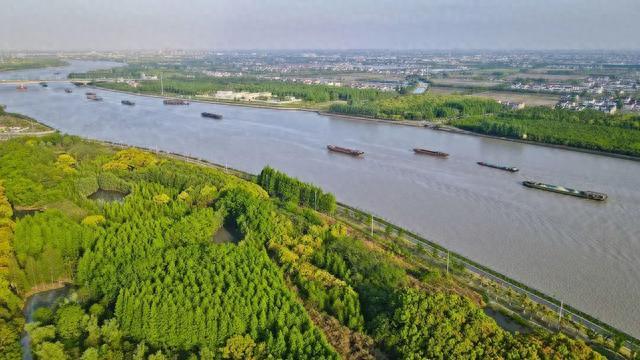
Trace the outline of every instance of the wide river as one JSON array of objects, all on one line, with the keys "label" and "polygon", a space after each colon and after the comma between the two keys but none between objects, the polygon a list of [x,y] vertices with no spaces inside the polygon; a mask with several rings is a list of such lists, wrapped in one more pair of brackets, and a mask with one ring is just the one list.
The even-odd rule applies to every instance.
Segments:
[{"label": "wide river", "polygon": [[[253,173],[269,165],[334,192],[340,201],[371,211],[483,264],[564,301],[636,336],[640,336],[640,162],[479,137],[447,133],[425,129],[321,116],[312,112],[276,110],[194,103],[189,106],[164,106],[160,99],[97,90],[104,102],[88,101],[79,87],[70,95],[62,90],[70,84],[51,83],[47,89],[32,84],[26,92],[17,92],[14,85],[0,85],[0,103],[7,104],[7,110],[28,115],[67,133],[192,155]],[[608,193],[607,202],[596,202],[525,188],[519,182],[528,179]],[[367,154],[361,159],[327,152],[326,144],[336,144],[363,150]],[[412,147],[425,147],[450,153],[448,160],[414,155]],[[520,167],[520,173],[513,174],[478,166],[476,160]],[[75,62],[64,71],[108,66],[108,63]],[[15,72],[13,76],[47,78],[47,69]],[[199,115],[203,110],[223,114],[224,120],[205,119]],[[120,105],[124,98],[137,102],[133,107]]]}]

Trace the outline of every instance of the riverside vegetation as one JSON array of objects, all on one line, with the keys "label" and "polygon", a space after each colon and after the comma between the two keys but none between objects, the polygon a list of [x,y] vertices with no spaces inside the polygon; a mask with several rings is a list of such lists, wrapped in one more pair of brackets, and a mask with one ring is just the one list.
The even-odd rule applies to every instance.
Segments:
[{"label": "riverside vegetation", "polygon": [[[35,285],[62,278],[72,278],[75,291],[52,309],[37,309],[34,322],[26,325],[33,353],[39,359],[262,359],[266,358],[311,359],[353,358],[458,359],[491,358],[518,359],[599,359],[603,358],[580,340],[540,330],[529,334],[508,333],[482,311],[482,297],[432,267],[411,265],[400,256],[361,236],[355,230],[331,216],[336,204],[332,195],[266,167],[253,183],[212,168],[195,165],[135,149],[119,150],[75,137],[55,134],[37,138],[19,138],[0,143],[0,350],[0,359],[20,359],[23,294]],[[223,226],[237,228],[242,238],[236,243],[215,243],[212,238]],[[99,202],[87,198],[99,189],[122,192],[124,201]],[[34,214],[14,220],[11,206],[41,210]]]},{"label": "riverside vegetation", "polygon": [[[476,133],[626,155],[640,156],[640,116],[635,114],[618,114],[612,115],[590,110],[580,111],[534,107],[517,110],[508,110],[494,100],[477,96],[455,95],[409,94],[405,91],[387,92],[369,89],[304,84],[260,79],[252,77],[211,78],[196,74],[188,74],[179,69],[169,70],[164,82],[164,94],[192,97],[209,95],[219,90],[271,92],[278,100],[293,96],[304,101],[292,106],[322,110],[337,114],[391,120],[425,120],[449,125]],[[91,72],[84,74],[71,74],[71,77],[113,78],[119,76],[139,77],[143,70],[153,73],[154,69],[135,65]],[[100,82],[96,85],[110,89],[156,95],[161,93],[160,81],[141,81],[136,89],[125,83]]]},{"label": "riverside vegetation", "polygon": [[59,59],[49,58],[6,58],[0,62],[0,71],[7,71],[20,70],[40,68],[51,67],[63,66],[69,64],[64,61]]}]

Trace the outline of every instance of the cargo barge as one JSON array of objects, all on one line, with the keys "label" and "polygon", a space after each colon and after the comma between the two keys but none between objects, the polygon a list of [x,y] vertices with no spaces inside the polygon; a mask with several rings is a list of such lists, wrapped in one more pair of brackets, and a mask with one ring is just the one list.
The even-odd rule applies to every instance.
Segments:
[{"label": "cargo barge", "polygon": [[588,191],[577,190],[560,186],[553,185],[530,181],[523,181],[522,184],[527,187],[532,188],[573,196],[592,200],[603,201],[607,199],[607,195],[603,193]]},{"label": "cargo barge", "polygon": [[449,154],[443,152],[435,151],[419,148],[414,148],[413,150],[416,154],[420,154],[433,156],[438,157],[445,158],[449,156]]},{"label": "cargo barge", "polygon": [[87,99],[95,101],[102,101],[103,99],[103,98],[98,96],[94,94],[90,95],[86,95]]},{"label": "cargo barge", "polygon": [[503,166],[492,164],[484,162],[477,162],[478,165],[492,168],[510,172],[517,172],[520,170],[516,167],[513,167]]},{"label": "cargo barge", "polygon": [[353,156],[359,157],[365,154],[364,153],[363,151],[351,149],[333,145],[327,145],[327,149],[330,151],[337,152]]},{"label": "cargo barge", "polygon": [[201,115],[203,117],[211,118],[216,119],[222,119],[223,116],[219,114],[212,113],[206,112],[202,112]]},{"label": "cargo barge", "polygon": [[180,99],[167,99],[163,101],[164,105],[188,105],[191,104],[187,101]]},{"label": "cargo barge", "polygon": [[64,89],[65,93],[72,93],[72,90],[68,88],[66,88]]},{"label": "cargo barge", "polygon": [[135,102],[134,102],[127,100],[122,100],[121,103],[122,105],[126,105],[131,106],[135,105]]},{"label": "cargo barge", "polygon": [[90,96],[94,96],[97,94],[94,92],[86,92],[85,95]]},{"label": "cargo barge", "polygon": [[45,82],[40,82],[39,85],[43,87],[48,87],[48,84]]}]

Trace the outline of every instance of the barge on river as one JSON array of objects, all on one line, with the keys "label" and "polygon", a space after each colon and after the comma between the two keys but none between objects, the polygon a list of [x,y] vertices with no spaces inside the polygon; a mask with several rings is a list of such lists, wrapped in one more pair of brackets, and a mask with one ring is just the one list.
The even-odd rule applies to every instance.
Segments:
[{"label": "barge on river", "polygon": [[122,100],[121,103],[123,105],[131,106],[135,105],[135,102],[133,102],[129,100]]},{"label": "barge on river", "polygon": [[477,162],[478,165],[492,168],[510,172],[517,172],[520,170],[516,167],[513,167],[497,165],[489,163],[483,162]]},{"label": "barge on river", "polygon": [[70,90],[72,89],[66,88],[64,89],[65,93],[71,93],[74,91]]},{"label": "barge on river", "polygon": [[445,158],[449,156],[449,154],[447,153],[436,151],[429,150],[420,148],[414,148],[413,150],[416,154],[420,154],[433,156],[438,157]]},{"label": "barge on river", "polygon": [[188,105],[191,104],[187,101],[180,99],[167,99],[163,101],[164,105]]},{"label": "barge on river", "polygon": [[599,201],[603,201],[607,199],[607,194],[591,191],[587,191],[577,190],[560,186],[553,185],[530,181],[523,181],[522,184],[527,187],[532,188],[568,195],[593,200]]},{"label": "barge on river", "polygon": [[103,101],[103,98],[96,95],[97,94],[94,94],[90,95],[86,95],[87,99],[95,101]]},{"label": "barge on river", "polygon": [[337,152],[357,157],[364,155],[364,152],[359,150],[351,149],[333,145],[327,145],[327,149],[330,151]]},{"label": "barge on river", "polygon": [[222,115],[213,113],[206,112],[202,112],[201,115],[203,117],[215,119],[222,119],[223,117]]}]

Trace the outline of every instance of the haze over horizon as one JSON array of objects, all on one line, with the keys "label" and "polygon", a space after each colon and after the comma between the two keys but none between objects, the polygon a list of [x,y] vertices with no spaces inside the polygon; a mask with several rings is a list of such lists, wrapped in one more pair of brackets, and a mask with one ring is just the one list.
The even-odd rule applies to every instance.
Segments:
[{"label": "haze over horizon", "polygon": [[0,50],[146,50],[164,48],[197,49],[416,49],[435,50],[447,49],[468,50],[477,49],[506,50],[511,49],[640,50],[640,39],[636,35],[640,30],[640,2],[635,0],[421,0],[394,1],[390,0],[312,1],[278,0],[263,2],[248,0],[191,0],[188,5],[174,0],[103,1],[89,2],[73,0],[46,2],[39,0],[24,0],[5,4],[0,16]]}]

